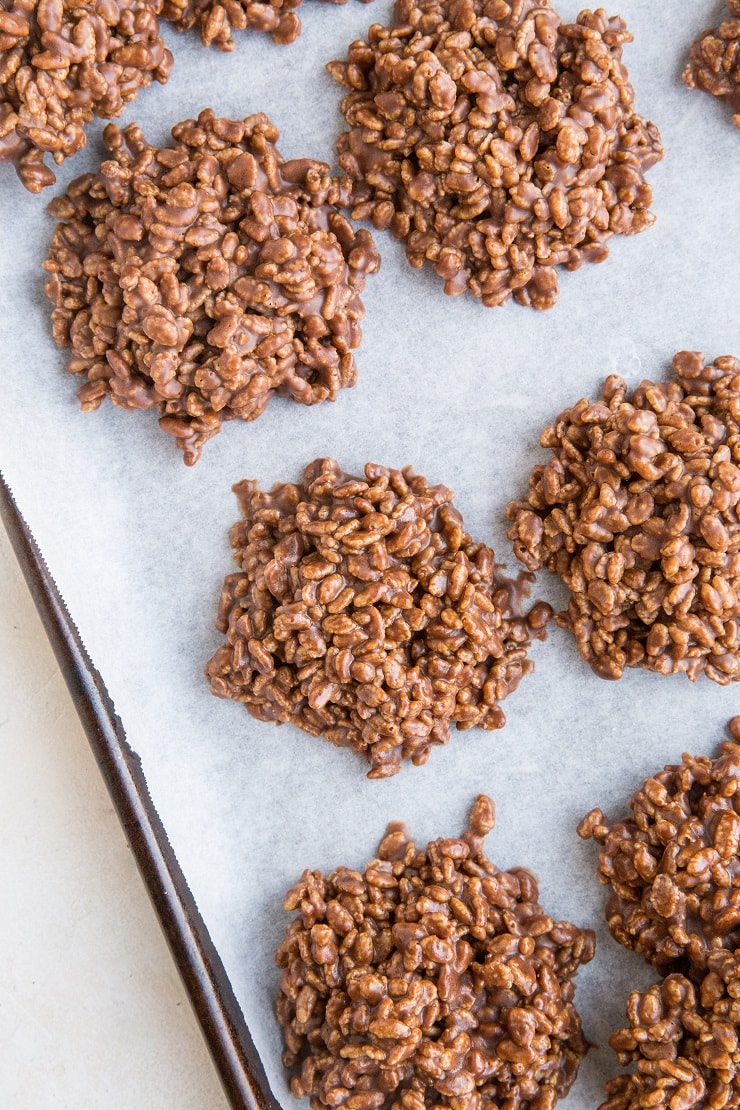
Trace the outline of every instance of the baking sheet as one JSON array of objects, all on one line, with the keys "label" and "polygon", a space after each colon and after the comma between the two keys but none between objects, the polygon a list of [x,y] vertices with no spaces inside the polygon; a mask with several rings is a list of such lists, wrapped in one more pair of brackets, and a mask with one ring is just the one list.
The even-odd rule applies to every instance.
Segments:
[{"label": "baking sheet", "polygon": [[[649,173],[658,223],[639,237],[612,240],[609,260],[561,277],[561,300],[546,314],[515,306],[487,310],[470,297],[445,298],[434,275],[411,270],[388,234],[376,235],[383,259],[381,274],[368,281],[358,384],[331,404],[309,409],[276,399],[253,425],[229,423],[190,470],[151,413],[132,414],[106,406],[96,414],[80,413],[64,356],[52,343],[41,269],[53,226],[43,208],[62,185],[100,160],[102,122],[89,128],[89,149],[59,169],[59,187],[31,198],[6,166],[1,176],[0,329],[3,375],[0,463],[51,568],[143,764],[151,794],[237,994],[279,1103],[293,1105],[280,1066],[280,1035],[271,1010],[279,979],[272,955],[286,925],[281,896],[306,867],[362,866],[372,855],[388,821],[403,818],[419,841],[460,832],[476,792],[489,792],[496,799],[499,821],[486,846],[498,866],[526,865],[540,875],[542,903],[551,914],[598,928],[597,959],[580,973],[576,999],[593,1045],[565,1106],[580,1110],[599,1104],[604,1079],[617,1070],[607,1035],[623,1021],[627,993],[653,980],[642,959],[617,947],[603,924],[604,893],[593,877],[596,850],[574,836],[579,817],[596,804],[615,817],[647,774],[686,751],[713,753],[728,718],[740,709],[739,691],[636,672],[610,684],[593,676],[566,635],[556,630],[533,651],[537,670],[504,705],[509,722],[503,732],[459,732],[421,768],[407,766],[392,780],[369,782],[363,760],[291,728],[257,723],[238,705],[211,697],[201,671],[221,638],[212,628],[222,577],[232,569],[227,533],[238,512],[230,486],[243,477],[293,481],[314,457],[330,454],[355,473],[368,460],[415,469],[454,488],[468,530],[516,570],[502,517],[509,498],[523,494],[543,424],[579,396],[595,394],[607,373],[620,372],[630,384],[665,373],[676,349],[740,355],[740,140],[725,106],[680,84],[690,39],[721,17],[722,5],[682,0],[667,7],[625,0],[620,8],[637,40],[625,52],[639,111],[660,126],[667,157]],[[391,9],[388,0],[371,5],[303,5],[303,36],[288,48],[247,32],[231,56],[202,49],[195,35],[164,34],[177,59],[169,85],[146,90],[122,117],[140,124],[149,140],[164,143],[173,124],[208,106],[229,117],[265,110],[281,130],[280,153],[332,160],[341,93],[322,68]],[[559,605],[565,600],[560,585],[540,575],[535,592]],[[561,2],[562,18],[575,19],[578,4]]]}]

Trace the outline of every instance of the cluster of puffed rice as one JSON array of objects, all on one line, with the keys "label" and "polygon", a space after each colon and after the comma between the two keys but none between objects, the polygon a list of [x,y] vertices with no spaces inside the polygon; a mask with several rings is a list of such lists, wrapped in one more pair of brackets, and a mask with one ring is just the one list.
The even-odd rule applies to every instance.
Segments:
[{"label": "cluster of puffed rice", "polygon": [[609,1040],[623,1066],[637,1062],[637,1071],[615,1077],[606,1084],[607,1098],[598,1110],[642,1110],[649,1107],[655,1110],[723,1110],[740,1103],[740,1046],[738,1042],[740,1023],[740,961],[730,952],[718,952],[710,956],[706,969],[693,983],[683,974],[672,974],[642,994],[635,992],[630,997],[627,1009],[628,1025]]},{"label": "cluster of puffed rice", "polygon": [[158,18],[162,0],[94,0],[89,4],[74,0],[13,0],[0,11],[0,162],[13,162],[21,182],[33,193],[55,182],[55,176],[43,159],[48,152],[57,164],[85,146],[84,125],[96,115],[105,118],[119,115],[125,103],[153,80],[165,83],[173,61],[160,36]]},{"label": "cluster of puffed rice", "polygon": [[[230,51],[235,47],[232,30],[243,30],[247,28],[261,32],[269,33],[274,42],[284,45],[293,42],[301,32],[301,21],[294,11],[302,5],[302,0],[163,0],[162,17],[173,24],[178,31],[185,31],[198,26],[203,44],[214,45],[223,50]],[[328,0],[334,3],[345,3],[347,0]]]},{"label": "cluster of puffed rice", "polygon": [[451,726],[496,729],[506,722],[500,703],[533,667],[527,656],[530,635],[542,633],[551,611],[539,602],[526,619],[517,608],[524,587],[502,578],[490,548],[470,540],[446,486],[431,486],[408,467],[403,472],[367,463],[363,479],[344,475],[335,460],[321,459],[307,467],[299,484],[282,484],[265,493],[251,480],[235,486],[245,518],[230,533],[239,570],[225,579],[217,626],[228,638],[206,667],[213,693],[243,702],[255,717],[292,724],[366,756],[372,779],[396,774],[405,758],[422,765],[434,746],[447,743]]},{"label": "cluster of puffed rice", "polygon": [[547,1110],[570,1089],[587,1046],[573,1001],[575,973],[594,956],[594,933],[551,918],[538,903],[537,882],[526,869],[499,870],[483,854],[482,839],[494,824],[493,802],[479,795],[472,812],[469,831],[459,839],[439,839],[418,850],[403,825],[391,824],[374,860],[361,872],[339,867],[328,876],[308,870],[286,898],[285,910],[300,910],[276,953],[282,972],[277,1012],[286,1043],[284,1064],[295,1072],[290,1088],[296,1097],[310,1096],[312,1107],[345,1107],[350,1110],[425,1110],[432,1107],[471,1110],[500,1106]]},{"label": "cluster of puffed rice", "polygon": [[530,571],[544,567],[561,577],[571,594],[566,617],[582,655],[602,678],[620,678],[625,667],[638,666],[664,674],[683,672],[695,680],[702,673],[721,685],[740,679],[740,465],[740,360],[727,356],[706,365],[702,354],[682,351],[672,359],[676,380],[664,383],[644,381],[629,395],[624,381],[615,375],[606,380],[602,397],[594,403],[584,399],[568,409],[544,432],[540,443],[553,454],[548,464],[534,468],[527,499],[510,503],[507,512],[515,553]]},{"label": "cluster of puffed rice", "polygon": [[279,133],[261,113],[241,121],[219,119],[209,110],[172,128],[176,146],[157,149],[146,143],[138,127],[107,127],[105,139],[114,157],[96,174],[83,176],[49,207],[60,220],[45,267],[52,274],[46,289],[55,306],[52,318],[55,340],[72,351],[67,369],[86,380],[78,392],[84,409],[96,409],[106,397],[126,409],[157,408],[162,429],[174,436],[188,463],[196,462],[204,442],[217,433],[226,419],[254,420],[276,392],[308,405],[335,398],[339,389],[354,384],[356,371],[352,350],[360,344],[361,296],[366,274],[378,269],[378,256],[368,231],[356,230],[336,208],[342,189],[325,164],[308,159],[283,162],[273,144]]},{"label": "cluster of puffed rice", "polygon": [[610,823],[598,808],[587,815],[577,830],[583,838],[593,837],[600,845],[598,879],[613,888],[605,911],[612,935],[622,944],[643,954],[666,978],[643,993],[632,992],[627,1009],[628,1025],[609,1039],[622,1065],[636,1063],[636,1071],[610,1079],[606,1087],[607,1099],[599,1110],[642,1110],[648,1108],[725,1110],[740,1100],[740,874],[737,849],[740,842],[740,717],[735,717],[728,726],[734,742],[724,742],[716,759],[684,755],[681,765],[669,767],[648,779],[632,799],[630,817]]},{"label": "cluster of puffed rice", "polygon": [[733,111],[733,122],[740,128],[740,0],[727,0],[729,18],[721,22],[717,28],[709,30],[691,45],[689,64],[683,74],[683,79],[689,87],[701,89],[726,101]]},{"label": "cluster of puffed rice", "polygon": [[643,175],[663,154],[657,129],[635,113],[633,92],[621,59],[623,43],[631,39],[621,18],[584,10],[574,24],[564,24],[548,0],[399,0],[392,26],[372,25],[366,41],[352,43],[346,61],[329,64],[331,74],[350,90],[341,105],[349,128],[338,141],[339,163],[353,180],[353,216],[367,218],[404,241],[407,257],[415,268],[429,262],[451,295],[469,289],[487,305],[499,305],[510,299],[542,309],[553,306],[558,296],[557,266],[576,269],[584,262],[604,260],[611,235],[637,233],[655,221],[649,209],[652,195]]}]

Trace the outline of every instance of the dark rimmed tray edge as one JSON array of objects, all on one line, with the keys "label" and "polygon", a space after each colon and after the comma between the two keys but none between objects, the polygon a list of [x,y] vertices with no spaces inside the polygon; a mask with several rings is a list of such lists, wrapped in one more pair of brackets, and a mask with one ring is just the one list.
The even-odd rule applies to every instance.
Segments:
[{"label": "dark rimmed tray edge", "polygon": [[102,678],[94,666],[36,542],[0,470],[0,519],[3,523],[124,832],[135,859],[229,1101],[234,1110],[281,1110],[270,1090],[264,1068],[223,965],[196,904],[149,793],[139,756],[129,747],[123,727]]}]

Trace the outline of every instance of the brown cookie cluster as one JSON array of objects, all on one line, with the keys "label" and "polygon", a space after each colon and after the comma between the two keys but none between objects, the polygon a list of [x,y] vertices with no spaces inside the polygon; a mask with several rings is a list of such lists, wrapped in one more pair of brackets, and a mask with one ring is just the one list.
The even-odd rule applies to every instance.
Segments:
[{"label": "brown cookie cluster", "polygon": [[445,486],[431,486],[409,468],[401,471],[367,463],[363,479],[345,475],[333,459],[319,459],[307,467],[299,484],[279,484],[266,493],[250,480],[234,486],[245,518],[230,530],[238,571],[225,579],[216,626],[228,637],[205,669],[213,694],[241,701],[257,719],[295,725],[363,755],[369,762],[371,779],[395,775],[404,759],[423,765],[433,746],[448,742],[450,726],[498,729],[506,722],[500,703],[533,667],[527,656],[530,634],[543,635],[550,608],[538,602],[526,619],[518,611],[526,586],[503,578],[489,547],[471,540]]},{"label": "brown cookie cluster", "polygon": [[79,177],[49,208],[59,221],[45,268],[52,275],[45,288],[54,305],[53,333],[58,345],[71,348],[68,371],[85,379],[78,393],[84,410],[95,410],[105,398],[126,409],[157,408],[162,429],[175,437],[188,465],[198,460],[203,443],[219,432],[224,419],[256,419],[275,393],[305,404],[335,399],[340,388],[355,384],[356,368],[352,351],[360,344],[364,310],[360,297],[366,275],[378,269],[378,255],[368,231],[356,231],[336,207],[342,191],[326,165],[306,158],[284,162],[275,148],[278,131],[262,113],[240,121],[216,118],[210,109],[172,129],[175,146],[157,149],[146,142],[137,126],[106,128],[105,141],[113,157],[96,173]]},{"label": "brown cookie cluster", "polygon": [[636,1064],[636,1072],[615,1077],[606,1084],[607,1098],[598,1110],[642,1110],[646,1107],[670,1110],[723,1110],[740,1105],[740,1048],[738,1041],[740,1018],[740,954],[721,951],[710,955],[705,973],[699,977],[695,985],[682,974],[672,974],[643,993],[633,992],[628,1000],[627,1013],[629,1025],[611,1036],[610,1041],[622,1065]]},{"label": "brown cookie cluster", "polygon": [[625,667],[642,667],[663,674],[682,672],[694,681],[701,673],[723,686],[740,678],[740,524],[737,517],[740,489],[740,360],[727,356],[706,365],[702,354],[682,351],[673,358],[675,380],[662,383],[643,381],[630,395],[621,377],[609,376],[599,401],[579,400],[542,433],[541,444],[551,452],[550,462],[533,470],[527,499],[510,503],[507,512],[516,555],[532,571],[544,567],[561,577],[572,594],[563,623],[573,631],[581,654],[601,678],[620,678]]},{"label": "brown cookie cluster", "polygon": [[587,261],[603,261],[612,234],[635,234],[654,223],[645,172],[664,155],[657,129],[634,113],[634,96],[622,59],[622,45],[631,39],[621,18],[583,10],[574,24],[564,24],[547,0],[398,0],[393,26],[372,25],[367,40],[352,43],[346,60],[328,65],[332,77],[351,90],[341,102],[348,129],[337,141],[340,164],[353,180],[353,214],[391,232],[404,243],[409,263],[418,269],[428,262],[442,279],[448,295],[468,289],[490,307],[513,299],[541,310],[553,306],[558,296],[557,266],[575,270]]},{"label": "brown cookie cluster", "polygon": [[647,780],[630,802],[631,817],[610,823],[598,808],[589,813],[578,828],[579,836],[593,839],[603,847],[599,855],[598,879],[613,888],[605,911],[612,935],[622,944],[643,954],[647,961],[664,972],[684,960],[704,969],[709,954],[715,950],[740,948],[740,869],[737,862],[740,839],[740,716],[729,722],[734,742],[723,742],[718,758],[684,756],[681,765],[670,766]]},{"label": "brown cookie cluster", "polygon": [[57,164],[86,145],[84,126],[95,116],[107,118],[119,115],[124,105],[153,80],[165,83],[173,61],[160,36],[157,16],[161,9],[161,0],[94,0],[82,3],[77,0],[10,0],[0,8],[0,162],[11,161],[25,187],[36,194],[57,179],[44,160],[49,153]]},{"label": "brown cookie cluster", "polygon": [[[302,0],[164,0],[162,12],[163,18],[171,22],[179,32],[198,27],[204,46],[215,45],[221,50],[230,51],[234,49],[233,29],[240,31],[249,28],[256,31],[269,33],[274,42],[284,45],[293,42],[301,33],[301,21],[294,11],[302,5]],[[347,0],[329,0],[334,3],[343,4]]]},{"label": "brown cookie cluster", "polygon": [[632,992],[627,1007],[628,1026],[611,1035],[610,1042],[622,1065],[637,1064],[635,1073],[620,1075],[606,1083],[607,1098],[599,1110],[644,1110],[648,1108],[724,1110],[740,1102],[740,873],[738,851],[740,840],[740,716],[728,723],[732,741],[723,742],[716,758],[684,756],[681,765],[669,766],[646,781],[630,802],[631,816],[611,823],[598,808],[586,816],[577,830],[584,839],[593,837],[601,846],[597,876],[613,889],[605,912],[614,939],[641,954],[666,977],[644,993]]},{"label": "brown cookie cluster", "polygon": [[485,1107],[550,1108],[569,1090],[588,1047],[574,1003],[574,975],[594,954],[594,934],[565,922],[556,922],[539,906],[537,880],[524,868],[501,871],[483,855],[482,839],[494,825],[493,802],[481,794],[474,805],[469,830],[459,839],[437,839],[419,851],[402,824],[390,824],[375,859],[361,872],[340,866],[328,876],[308,869],[286,898],[285,909],[299,910],[276,954],[283,970],[276,1012],[285,1038],[284,1065],[295,1072],[290,1085],[295,1097],[310,1096],[312,1107],[345,1107],[349,1110],[480,1110]]},{"label": "brown cookie cluster", "polygon": [[730,18],[722,22],[717,28],[708,30],[691,45],[690,61],[683,74],[683,79],[689,88],[699,88],[725,100],[733,111],[733,122],[740,128],[740,0],[726,0]]}]

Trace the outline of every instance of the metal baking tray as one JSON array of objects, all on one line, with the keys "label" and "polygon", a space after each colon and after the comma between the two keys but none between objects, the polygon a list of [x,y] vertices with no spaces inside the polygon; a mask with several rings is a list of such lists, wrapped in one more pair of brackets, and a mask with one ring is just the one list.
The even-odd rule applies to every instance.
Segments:
[{"label": "metal baking tray", "polygon": [[[99,120],[88,129],[88,148],[58,170],[59,183],[39,198],[26,194],[7,167],[0,177],[0,347],[3,357],[0,511],[233,1106],[287,1108],[293,1104],[280,1063],[280,1035],[272,1012],[278,977],[272,955],[286,925],[280,899],[305,867],[362,866],[371,857],[388,821],[405,820],[418,841],[460,832],[475,793],[492,794],[500,816],[485,851],[498,866],[526,865],[541,876],[541,901],[550,913],[598,930],[597,958],[579,974],[576,1002],[593,1048],[564,1107],[590,1110],[618,1064],[606,1045],[609,1032],[622,1023],[628,989],[649,983],[642,961],[613,944],[603,919],[604,895],[594,879],[595,852],[575,837],[577,820],[594,805],[617,817],[645,777],[686,750],[712,753],[737,705],[737,690],[636,672],[611,685],[591,674],[566,634],[556,631],[533,651],[537,669],[504,704],[508,725],[498,733],[459,732],[421,768],[406,767],[392,780],[368,783],[362,760],[291,728],[255,722],[237,705],[211,698],[201,673],[219,640],[212,628],[222,579],[232,568],[226,533],[239,514],[229,487],[242,478],[294,482],[315,456],[332,455],[351,473],[368,461],[405,466],[453,488],[468,531],[516,571],[503,517],[507,500],[523,495],[544,425],[581,396],[595,396],[607,374],[619,372],[632,388],[644,377],[662,377],[679,349],[703,350],[707,357],[740,353],[739,139],[725,106],[682,85],[680,76],[691,39],[721,16],[721,4],[679,0],[669,6],[622,0],[618,6],[636,40],[624,49],[638,111],[660,127],[667,158],[648,173],[658,223],[642,235],[611,240],[609,260],[560,277],[560,302],[545,314],[511,304],[487,310],[470,297],[445,298],[434,275],[411,270],[389,233],[377,233],[382,272],[367,281],[358,384],[331,404],[306,409],[276,398],[254,424],[229,423],[189,471],[151,413],[80,413],[63,355],[51,342],[41,266],[53,228],[44,204],[105,157]],[[280,154],[334,161],[341,91],[323,70],[375,21],[386,22],[392,0],[370,4],[304,4],[302,37],[288,48],[246,32],[230,56],[202,48],[195,35],[164,34],[176,62],[168,85],[144,90],[120,121],[140,123],[148,140],[165,145],[172,125],[207,106],[233,119],[264,110],[281,130]],[[561,607],[564,591],[541,574],[535,593]],[[562,19],[575,19],[578,0],[558,0]],[[168,662],[167,681],[155,683],[162,658]]]}]

